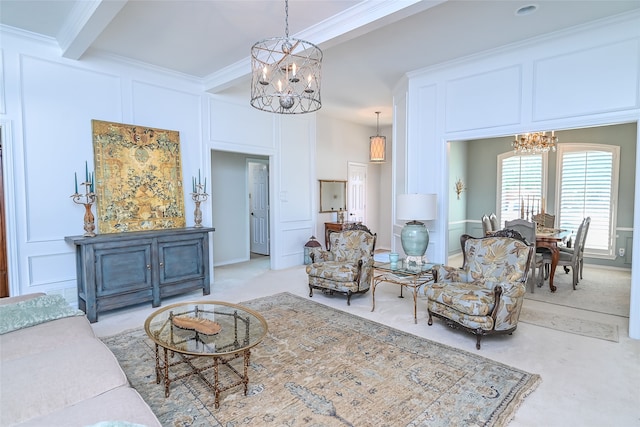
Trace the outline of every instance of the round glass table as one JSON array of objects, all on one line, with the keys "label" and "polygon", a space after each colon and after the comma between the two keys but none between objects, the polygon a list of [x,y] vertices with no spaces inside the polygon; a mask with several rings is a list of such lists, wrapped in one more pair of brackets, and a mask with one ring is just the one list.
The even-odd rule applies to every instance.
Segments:
[{"label": "round glass table", "polygon": [[[219,407],[220,393],[237,386],[244,385],[244,393],[247,394],[248,384],[248,368],[250,360],[251,349],[262,341],[268,330],[267,322],[259,313],[240,305],[217,301],[199,301],[172,304],[156,311],[149,316],[145,322],[145,331],[155,344],[155,360],[156,384],[164,380],[165,396],[170,396],[170,382],[196,374],[215,394],[215,408]],[[226,366],[236,381],[221,385],[220,380],[220,366]],[[230,363],[237,358],[243,358],[243,366],[240,370]],[[169,367],[176,369],[180,365],[181,373],[170,377]],[[213,369],[213,380],[206,374]]]}]

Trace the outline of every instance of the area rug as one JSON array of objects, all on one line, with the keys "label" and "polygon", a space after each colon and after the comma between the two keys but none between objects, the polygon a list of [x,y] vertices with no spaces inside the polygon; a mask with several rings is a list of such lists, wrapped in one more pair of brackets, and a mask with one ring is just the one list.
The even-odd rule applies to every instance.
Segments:
[{"label": "area rug", "polygon": [[511,420],[523,399],[537,387],[540,377],[468,352],[449,347],[288,293],[283,293],[242,303],[262,314],[268,323],[269,332],[263,341],[253,349],[249,371],[249,393],[245,397],[240,387],[222,393],[219,409],[215,409],[213,395],[196,376],[171,383],[170,398],[165,398],[163,387],[155,382],[153,345],[141,328],[103,339],[116,356],[131,384],[142,396],[165,426],[218,426],[231,427],[243,425],[276,426],[503,426]]},{"label": "area rug", "polygon": [[526,303],[521,310],[519,321],[564,332],[615,342],[619,342],[618,326],[617,325],[578,318],[560,314],[546,312],[526,307]]}]

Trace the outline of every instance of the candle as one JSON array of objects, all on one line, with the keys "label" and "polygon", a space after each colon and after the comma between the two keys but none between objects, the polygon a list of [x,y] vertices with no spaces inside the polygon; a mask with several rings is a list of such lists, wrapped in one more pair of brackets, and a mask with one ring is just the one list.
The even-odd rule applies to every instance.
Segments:
[{"label": "candle", "polygon": [[294,62],[292,65],[292,72],[294,78],[296,74],[296,65]]},{"label": "candle", "polygon": [[90,192],[93,192],[94,190],[94,172],[91,172],[90,175]]},{"label": "candle", "polygon": [[88,166],[88,162],[86,160],[85,163],[85,182],[88,182],[89,180]]},{"label": "candle", "polygon": [[280,80],[278,80],[278,91],[281,92],[282,92],[282,84]]},{"label": "candle", "polygon": [[204,193],[206,193],[206,177],[205,175],[204,184]]},{"label": "candle", "polygon": [[74,172],[75,188],[75,193],[73,194],[78,194],[78,187],[77,178],[77,174],[78,173]]},{"label": "candle", "polygon": [[196,176],[192,177],[192,192],[195,193],[196,191],[196,181],[195,177]]},{"label": "candle", "polygon": [[199,168],[198,181],[199,186],[201,183],[201,173]]},{"label": "candle", "polygon": [[267,69],[266,65],[265,67],[264,65],[262,75],[263,81],[266,81]]}]

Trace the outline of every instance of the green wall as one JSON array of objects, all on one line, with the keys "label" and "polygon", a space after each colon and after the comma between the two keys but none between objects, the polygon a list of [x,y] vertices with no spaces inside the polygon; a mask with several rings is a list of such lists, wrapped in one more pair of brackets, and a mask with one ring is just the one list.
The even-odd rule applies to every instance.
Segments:
[{"label": "green wall", "polygon": [[[497,156],[511,150],[512,136],[468,141],[456,141],[450,143],[450,161],[449,180],[452,191],[449,207],[449,254],[461,251],[458,243],[460,234],[466,233],[476,236],[482,236],[481,218],[484,213],[496,212],[497,182]],[[587,263],[629,268],[631,264],[631,256],[633,232],[633,212],[635,189],[636,123],[559,131],[555,131],[560,143],[591,143],[615,145],[620,146],[620,160],[617,214],[616,253],[618,248],[626,248],[625,256],[611,260],[588,258]],[[557,153],[550,152],[548,158],[547,211],[551,213],[555,212],[555,194]],[[454,191],[455,181],[462,175],[467,189],[458,201]],[[465,171],[461,170],[464,161]]]}]

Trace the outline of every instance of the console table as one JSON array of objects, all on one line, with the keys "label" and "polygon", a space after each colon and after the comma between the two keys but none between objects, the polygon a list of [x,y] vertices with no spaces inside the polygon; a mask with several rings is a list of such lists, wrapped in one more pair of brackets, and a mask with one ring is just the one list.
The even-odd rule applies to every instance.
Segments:
[{"label": "console table", "polygon": [[203,295],[210,294],[209,249],[209,233],[216,230],[213,228],[200,227],[104,234],[93,237],[75,236],[65,237],[65,241],[76,246],[78,305],[92,323],[98,321],[98,313],[113,309],[151,301],[153,307],[160,306],[162,298],[187,292],[198,289],[203,289]]},{"label": "console table", "polygon": [[325,246],[327,251],[330,250],[329,232],[333,231],[338,231],[348,230],[354,226],[361,223],[359,222],[325,222]]}]

